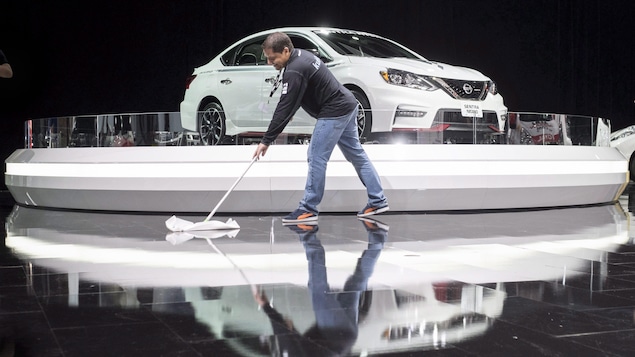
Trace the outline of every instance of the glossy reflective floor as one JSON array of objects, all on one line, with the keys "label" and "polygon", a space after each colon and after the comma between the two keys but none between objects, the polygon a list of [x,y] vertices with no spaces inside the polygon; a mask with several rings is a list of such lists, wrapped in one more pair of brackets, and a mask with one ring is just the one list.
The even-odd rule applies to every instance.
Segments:
[{"label": "glossy reflective floor", "polygon": [[[0,356],[370,356],[635,356],[635,248],[631,212],[635,206],[635,188],[629,187],[618,204],[577,208],[503,212],[411,214],[387,214],[376,217],[382,222],[360,221],[353,215],[321,215],[318,226],[282,226],[279,216],[217,216],[217,220],[236,219],[240,230],[177,235],[164,228],[167,216],[56,211],[5,206],[6,226],[0,253]],[[200,222],[204,217],[192,216],[182,218]]]}]

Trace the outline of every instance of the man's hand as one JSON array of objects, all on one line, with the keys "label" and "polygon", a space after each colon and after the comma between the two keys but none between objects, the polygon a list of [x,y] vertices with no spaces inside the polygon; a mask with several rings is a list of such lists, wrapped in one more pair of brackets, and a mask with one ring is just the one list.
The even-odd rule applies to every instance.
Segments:
[{"label": "man's hand", "polygon": [[260,143],[257,147],[255,152],[254,153],[252,158],[257,158],[264,157],[267,151],[269,146],[264,144]]},{"label": "man's hand", "polygon": [[260,290],[260,288],[256,286],[257,287],[252,286],[252,292],[255,300],[260,307],[262,307],[267,304],[269,303],[269,301],[267,297],[264,292],[265,291]]},{"label": "man's hand", "polygon": [[0,78],[11,78],[13,77],[13,73],[12,68],[9,63],[5,63],[1,65],[0,66]]}]

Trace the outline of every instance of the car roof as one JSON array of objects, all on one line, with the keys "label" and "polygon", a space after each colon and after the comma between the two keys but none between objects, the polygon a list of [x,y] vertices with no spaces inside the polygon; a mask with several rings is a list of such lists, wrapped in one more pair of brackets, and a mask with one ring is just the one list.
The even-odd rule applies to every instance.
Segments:
[{"label": "car roof", "polygon": [[[353,34],[366,35],[376,37],[383,37],[372,33],[356,30],[347,29],[331,27],[302,26],[297,27],[279,27],[261,31],[252,35],[260,35],[268,33],[277,32],[306,32],[323,31],[344,32]],[[250,37],[251,35],[247,36]]]}]

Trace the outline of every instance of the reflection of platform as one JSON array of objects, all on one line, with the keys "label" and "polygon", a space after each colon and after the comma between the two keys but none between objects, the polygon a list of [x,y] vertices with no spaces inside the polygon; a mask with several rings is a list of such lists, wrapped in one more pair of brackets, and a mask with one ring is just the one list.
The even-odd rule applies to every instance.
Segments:
[{"label": "reflection of platform", "polygon": [[[138,308],[141,295],[147,299],[151,288],[152,313],[180,312],[179,322],[186,321],[185,316],[193,316],[217,337],[226,339],[230,349],[245,350],[245,342],[275,335],[270,322],[253,301],[251,284],[263,288],[277,310],[294,323],[294,329],[305,332],[315,321],[307,286],[309,266],[304,245],[296,233],[280,225],[277,217],[242,215],[239,219],[243,228],[234,238],[221,237],[214,240],[217,249],[213,249],[203,238],[175,244],[167,238],[162,215],[109,214],[16,207],[6,220],[6,246],[28,266],[29,281],[50,280],[52,286],[60,286],[64,295],[55,290],[55,299],[67,299],[81,308],[94,307],[84,301],[95,292],[82,290],[86,285],[97,286],[99,290],[125,292],[127,308]],[[381,352],[414,351],[442,348],[484,334],[502,314],[506,296],[505,282],[515,287],[519,281],[571,282],[578,275],[587,273],[592,262],[594,281],[604,281],[608,276],[611,251],[620,251],[628,241],[628,216],[618,204],[575,208],[481,213],[388,215],[384,218],[390,229],[384,248],[376,263],[360,308],[359,334],[353,349],[356,355],[373,355]],[[356,219],[346,215],[323,215],[316,236],[324,246],[329,286],[338,293],[355,269],[358,259],[367,245],[368,234],[360,225],[350,226]],[[120,295],[107,293],[99,308],[110,311],[108,296]],[[474,284],[494,284],[497,290]],[[52,276],[40,275],[43,271],[56,272]],[[242,338],[230,338],[240,331]],[[53,295],[50,289],[41,295]]]},{"label": "reflection of platform", "polygon": [[[164,227],[165,216],[146,214],[122,214],[51,210],[16,207],[6,220],[7,237],[5,244],[21,259],[61,273],[83,273],[86,279],[124,285],[149,286],[215,286],[244,285],[247,278],[251,284],[306,283],[306,254],[295,233],[279,225],[276,217],[242,216],[238,218],[242,228],[234,237],[219,237],[215,241],[223,255],[212,249],[204,239],[196,238],[181,242],[171,242],[169,231]],[[390,225],[388,245],[393,248],[382,251],[379,264],[389,264],[375,271],[371,285],[397,287],[407,291],[418,283],[436,281],[450,277],[457,281],[480,283],[495,281],[553,280],[565,273],[570,277],[585,271],[584,259],[571,261],[569,257],[588,258],[596,257],[597,251],[613,251],[628,241],[628,217],[619,204],[598,206],[510,212],[390,215],[384,218]],[[355,265],[357,256],[351,257],[350,250],[358,253],[366,247],[367,233],[350,229],[343,233],[342,227],[351,223],[351,217],[343,215],[326,215],[320,218],[319,235],[328,243],[330,278],[333,287],[341,287]],[[395,274],[394,267],[416,272],[416,274]]]},{"label": "reflection of platform", "polygon": [[[626,185],[628,177],[627,162],[616,149],[605,147],[560,146],[473,145],[365,145],[366,149],[380,174],[392,211],[458,210],[568,206],[610,202],[615,201]],[[5,183],[16,200],[21,205],[94,210],[176,212],[209,212],[247,166],[255,146],[226,146],[212,147],[192,146],[184,147],[70,148],[17,150],[6,161]],[[284,212],[294,209],[302,196],[306,174],[306,145],[273,145],[266,157],[254,165],[220,208],[218,212]],[[336,149],[328,166],[326,191],[321,207],[322,212],[356,211],[366,203],[365,190],[352,167]]]}]

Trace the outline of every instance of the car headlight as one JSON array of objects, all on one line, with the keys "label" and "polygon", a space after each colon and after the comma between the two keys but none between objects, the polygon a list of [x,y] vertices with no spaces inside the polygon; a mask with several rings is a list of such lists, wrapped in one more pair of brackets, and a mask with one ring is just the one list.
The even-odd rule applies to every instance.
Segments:
[{"label": "car headlight", "polygon": [[435,90],[439,88],[431,83],[427,77],[410,72],[388,68],[390,69],[384,71],[380,71],[380,74],[385,81],[390,84],[408,87],[409,88],[424,90]]},{"label": "car headlight", "polygon": [[[611,137],[610,141],[614,141],[622,139],[630,136],[634,134],[634,132],[633,128],[627,128],[626,130],[618,135],[614,136]],[[614,133],[613,135],[615,135]]]}]

